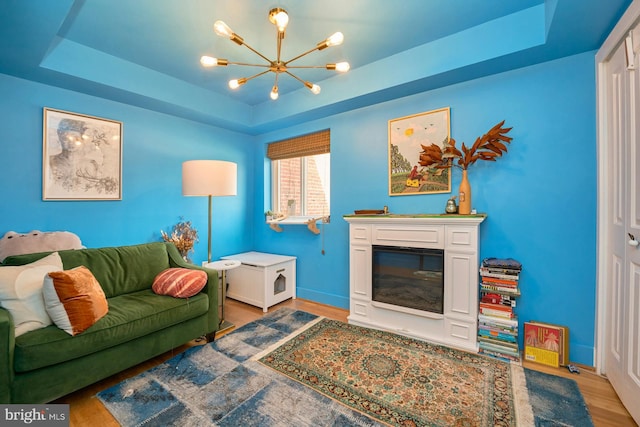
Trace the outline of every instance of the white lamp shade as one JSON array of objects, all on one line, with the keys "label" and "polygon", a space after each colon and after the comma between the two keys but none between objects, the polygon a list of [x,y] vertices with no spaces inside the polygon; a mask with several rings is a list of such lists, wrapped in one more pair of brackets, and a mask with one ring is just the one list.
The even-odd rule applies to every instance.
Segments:
[{"label": "white lamp shade", "polygon": [[182,170],[182,194],[186,196],[232,196],[237,194],[237,164],[229,161],[213,160],[191,160],[183,163]]}]

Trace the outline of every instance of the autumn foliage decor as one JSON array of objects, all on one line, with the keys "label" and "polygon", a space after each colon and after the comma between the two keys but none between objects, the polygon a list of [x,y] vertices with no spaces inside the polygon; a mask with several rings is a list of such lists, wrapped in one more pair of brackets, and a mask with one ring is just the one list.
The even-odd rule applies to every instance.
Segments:
[{"label": "autumn foliage decor", "polygon": [[164,230],[161,230],[161,235],[163,240],[174,244],[182,256],[186,261],[190,262],[189,256],[193,249],[195,243],[198,242],[198,232],[192,225],[190,221],[186,221],[182,220],[172,227],[171,234],[166,233]]},{"label": "autumn foliage decor", "polygon": [[477,138],[475,142],[471,147],[467,147],[463,141],[461,149],[457,149],[455,139],[451,138],[446,142],[444,148],[434,143],[428,146],[422,145],[422,150],[419,157],[419,164],[425,167],[433,167],[440,169],[455,167],[462,169],[462,178],[459,193],[459,214],[467,214],[471,213],[471,190],[467,175],[468,167],[479,160],[494,161],[508,151],[506,144],[510,144],[512,138],[506,135],[512,128],[504,128],[504,120],[490,129],[487,133]]}]

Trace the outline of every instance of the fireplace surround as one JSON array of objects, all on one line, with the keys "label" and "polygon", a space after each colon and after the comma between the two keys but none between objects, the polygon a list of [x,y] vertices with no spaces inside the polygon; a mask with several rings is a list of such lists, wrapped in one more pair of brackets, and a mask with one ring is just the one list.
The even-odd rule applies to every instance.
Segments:
[{"label": "fireplace surround", "polygon": [[[343,218],[349,223],[350,249],[350,312],[348,320],[351,324],[385,330],[466,350],[477,351],[478,276],[479,258],[479,227],[487,215],[430,215],[426,214],[408,215],[390,215],[347,215]],[[381,247],[387,249],[388,253],[410,251],[420,254],[432,251],[442,251],[443,269],[442,273],[443,295],[441,312],[397,304],[388,298],[393,281],[385,283],[383,297],[374,296],[374,252]],[[409,260],[407,264],[413,263],[411,275],[428,277],[430,282],[438,277],[437,268],[433,269],[433,260],[427,262],[428,266],[415,267],[415,260]],[[419,286],[407,288],[409,292],[427,292]],[[386,268],[386,272],[401,271],[399,266]],[[431,289],[425,299],[429,299],[438,292]],[[396,279],[400,288],[406,285],[402,280]],[[398,276],[408,276],[400,272]]]}]

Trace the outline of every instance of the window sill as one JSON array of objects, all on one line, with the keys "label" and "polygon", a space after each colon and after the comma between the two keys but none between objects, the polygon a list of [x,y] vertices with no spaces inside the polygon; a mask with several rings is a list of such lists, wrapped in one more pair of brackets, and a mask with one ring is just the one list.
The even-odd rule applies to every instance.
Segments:
[{"label": "window sill", "polygon": [[285,217],[280,219],[276,219],[268,220],[267,223],[270,224],[274,223],[279,224],[293,224],[306,225],[310,220],[314,220],[315,218],[307,216],[294,216],[292,217]]},{"label": "window sill", "polygon": [[299,216],[293,216],[291,217],[283,217],[283,218],[267,220],[266,222],[273,231],[279,232],[283,231],[280,225],[306,225],[311,232],[319,235],[320,231],[317,227],[316,222],[321,221],[324,223],[330,223],[330,216],[321,217]]}]

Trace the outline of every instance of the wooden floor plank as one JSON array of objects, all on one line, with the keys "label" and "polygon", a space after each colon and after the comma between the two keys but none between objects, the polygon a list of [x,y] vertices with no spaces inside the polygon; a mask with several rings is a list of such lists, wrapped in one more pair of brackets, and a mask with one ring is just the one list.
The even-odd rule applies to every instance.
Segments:
[{"label": "wooden floor plank", "polygon": [[[581,366],[581,374],[570,374],[566,368],[552,368],[525,361],[522,365],[528,368],[573,379],[577,382],[593,419],[595,427],[632,427],[637,425],[622,404],[607,379]],[[190,346],[203,344],[200,342],[193,341],[187,344],[111,377],[57,400],[55,403],[70,403],[70,426],[77,427],[100,425],[106,427],[119,426],[115,420],[94,395],[100,391],[147,370],[183,351]],[[290,307],[340,321],[347,321],[348,310],[338,308],[300,299],[286,301],[270,308],[270,312],[282,307]],[[255,320],[264,315],[263,310],[228,298],[225,308],[226,319],[234,324],[236,328]]]}]

